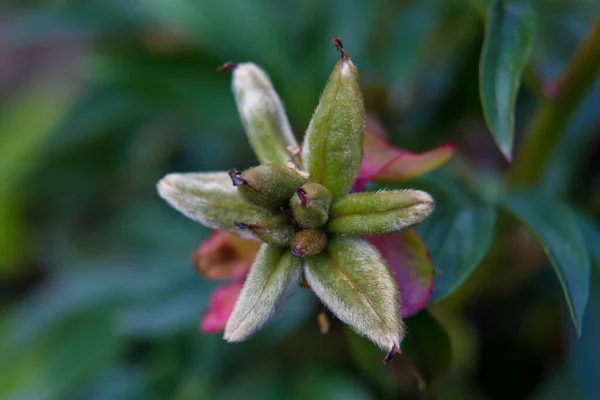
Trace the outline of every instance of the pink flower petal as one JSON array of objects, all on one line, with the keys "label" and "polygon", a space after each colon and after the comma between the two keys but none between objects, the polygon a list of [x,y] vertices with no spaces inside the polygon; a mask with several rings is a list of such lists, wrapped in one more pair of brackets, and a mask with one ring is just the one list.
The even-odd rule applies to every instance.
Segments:
[{"label": "pink flower petal", "polygon": [[448,143],[426,152],[419,154],[395,147],[389,143],[381,126],[373,120],[368,120],[363,142],[363,158],[359,175],[355,184],[355,190],[362,190],[365,184],[373,180],[384,182],[398,182],[419,177],[443,165],[452,156],[454,149],[454,145]]},{"label": "pink flower petal", "polygon": [[394,274],[400,290],[402,317],[405,318],[415,314],[424,308],[428,303],[433,290],[433,279],[434,271],[426,248],[416,233],[411,230],[388,235],[368,238],[371,243],[378,249]]},{"label": "pink flower petal", "polygon": [[192,261],[194,266],[197,271],[207,278],[212,279],[233,279],[245,277],[249,271],[261,243],[241,238],[231,233],[224,230],[214,230],[210,236],[192,253]]},{"label": "pink flower petal", "polygon": [[221,286],[214,291],[210,296],[208,309],[202,317],[200,323],[200,331],[203,333],[215,333],[222,332],[224,329],[228,319],[232,312],[243,286],[241,282],[234,283]]}]

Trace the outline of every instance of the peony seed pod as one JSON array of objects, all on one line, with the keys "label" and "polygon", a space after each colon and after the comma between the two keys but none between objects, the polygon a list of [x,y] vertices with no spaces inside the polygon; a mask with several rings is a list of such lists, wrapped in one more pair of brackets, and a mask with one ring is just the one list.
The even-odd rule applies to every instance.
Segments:
[{"label": "peony seed pod", "polygon": [[298,144],[293,134],[282,103],[273,86],[268,76],[263,70],[253,63],[242,63],[238,64],[225,65],[233,72],[232,87],[239,114],[252,147],[261,163],[273,163],[281,165],[295,161],[288,150],[288,146],[298,148]]},{"label": "peony seed pod", "polygon": [[428,217],[434,209],[434,200],[428,193],[417,190],[398,190],[394,191],[365,192],[350,194],[332,205],[330,212],[330,219],[327,224],[326,228],[329,233],[346,236],[378,236],[400,231],[413,227]]},{"label": "peony seed pod", "polygon": [[298,189],[290,201],[290,205],[295,219],[299,226],[306,229],[319,228],[325,225],[328,219],[328,215],[331,202],[331,194],[325,187],[316,183],[310,182]]},{"label": "peony seed pod", "polygon": [[365,115],[362,96],[359,85],[357,69],[346,52],[342,48],[341,40],[337,39],[333,42],[341,53],[341,58],[335,66],[332,72],[308,127],[306,133],[302,156],[310,176],[310,180],[324,186],[329,190],[334,201],[349,193],[359,172],[362,158],[363,133],[365,128]]},{"label": "peony seed pod", "polygon": [[236,226],[241,229],[246,229],[251,231],[253,235],[263,242],[280,247],[284,247],[289,246],[295,234],[295,230],[293,226],[289,224],[287,217],[281,214],[269,215],[271,214],[265,214],[253,220],[249,223],[240,222],[236,222]]},{"label": "peony seed pod", "polygon": [[228,172],[234,186],[236,186],[241,197],[249,203],[267,210],[278,210],[283,206],[287,206],[290,199],[296,191],[306,180],[294,170],[286,166],[282,166],[275,164],[264,164],[251,168],[242,172],[233,169]]},{"label": "peony seed pod", "polygon": [[321,230],[313,229],[299,231],[293,238],[291,251],[294,256],[302,258],[310,257],[323,251],[327,245],[327,235]]}]

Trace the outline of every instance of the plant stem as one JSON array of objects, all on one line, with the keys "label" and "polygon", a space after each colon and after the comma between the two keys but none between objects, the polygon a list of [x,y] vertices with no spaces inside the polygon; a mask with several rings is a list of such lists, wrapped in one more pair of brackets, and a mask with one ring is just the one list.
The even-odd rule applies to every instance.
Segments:
[{"label": "plant stem", "polygon": [[565,128],[578,104],[593,82],[600,69],[600,11],[595,16],[589,35],[579,45],[567,66],[558,80],[556,92],[551,98],[542,101],[538,107],[524,136],[524,140],[509,177],[509,183],[513,186],[533,185],[537,182],[557,144],[565,132]]}]

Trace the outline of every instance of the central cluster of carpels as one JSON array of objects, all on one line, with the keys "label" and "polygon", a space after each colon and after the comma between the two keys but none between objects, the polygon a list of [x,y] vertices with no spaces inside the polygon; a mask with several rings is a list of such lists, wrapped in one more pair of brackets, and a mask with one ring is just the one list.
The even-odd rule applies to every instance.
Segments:
[{"label": "central cluster of carpels", "polygon": [[249,221],[236,221],[235,225],[241,229],[248,229],[260,240],[271,245],[283,247],[291,247],[291,252],[294,256],[302,258],[310,257],[323,251],[327,245],[327,236],[323,229],[328,221],[331,202],[331,195],[325,187],[319,184],[310,182],[294,169],[274,164],[264,164],[241,172],[233,169],[228,172],[234,186],[236,186],[240,196],[247,202],[264,210],[264,214],[257,216]]}]

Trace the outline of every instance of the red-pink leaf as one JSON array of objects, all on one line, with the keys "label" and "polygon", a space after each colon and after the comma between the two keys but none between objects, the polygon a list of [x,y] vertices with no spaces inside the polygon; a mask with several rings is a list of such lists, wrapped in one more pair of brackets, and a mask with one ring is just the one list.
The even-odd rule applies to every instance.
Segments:
[{"label": "red-pink leaf", "polygon": [[418,154],[392,146],[387,140],[385,133],[380,125],[372,120],[368,120],[363,142],[363,158],[359,175],[354,185],[355,190],[361,190],[365,184],[373,180],[383,182],[399,182],[419,177],[441,166],[450,158],[454,151],[454,145],[449,143],[440,146],[432,150]]},{"label": "red-pink leaf", "polygon": [[218,287],[210,296],[208,309],[202,317],[200,323],[200,331],[204,333],[213,333],[222,332],[224,329],[227,321],[232,312],[243,286],[242,282],[237,282]]},{"label": "red-pink leaf", "polygon": [[405,318],[415,314],[424,308],[428,303],[433,290],[433,267],[430,261],[428,252],[422,241],[414,231],[410,230],[384,236],[372,237],[368,239],[379,251],[387,262],[395,277],[401,294],[401,309],[402,317]]},{"label": "red-pink leaf", "polygon": [[217,229],[192,253],[192,261],[194,266],[197,271],[207,278],[212,279],[230,279],[243,278],[248,274],[261,243],[241,238],[227,231],[223,230]]}]

